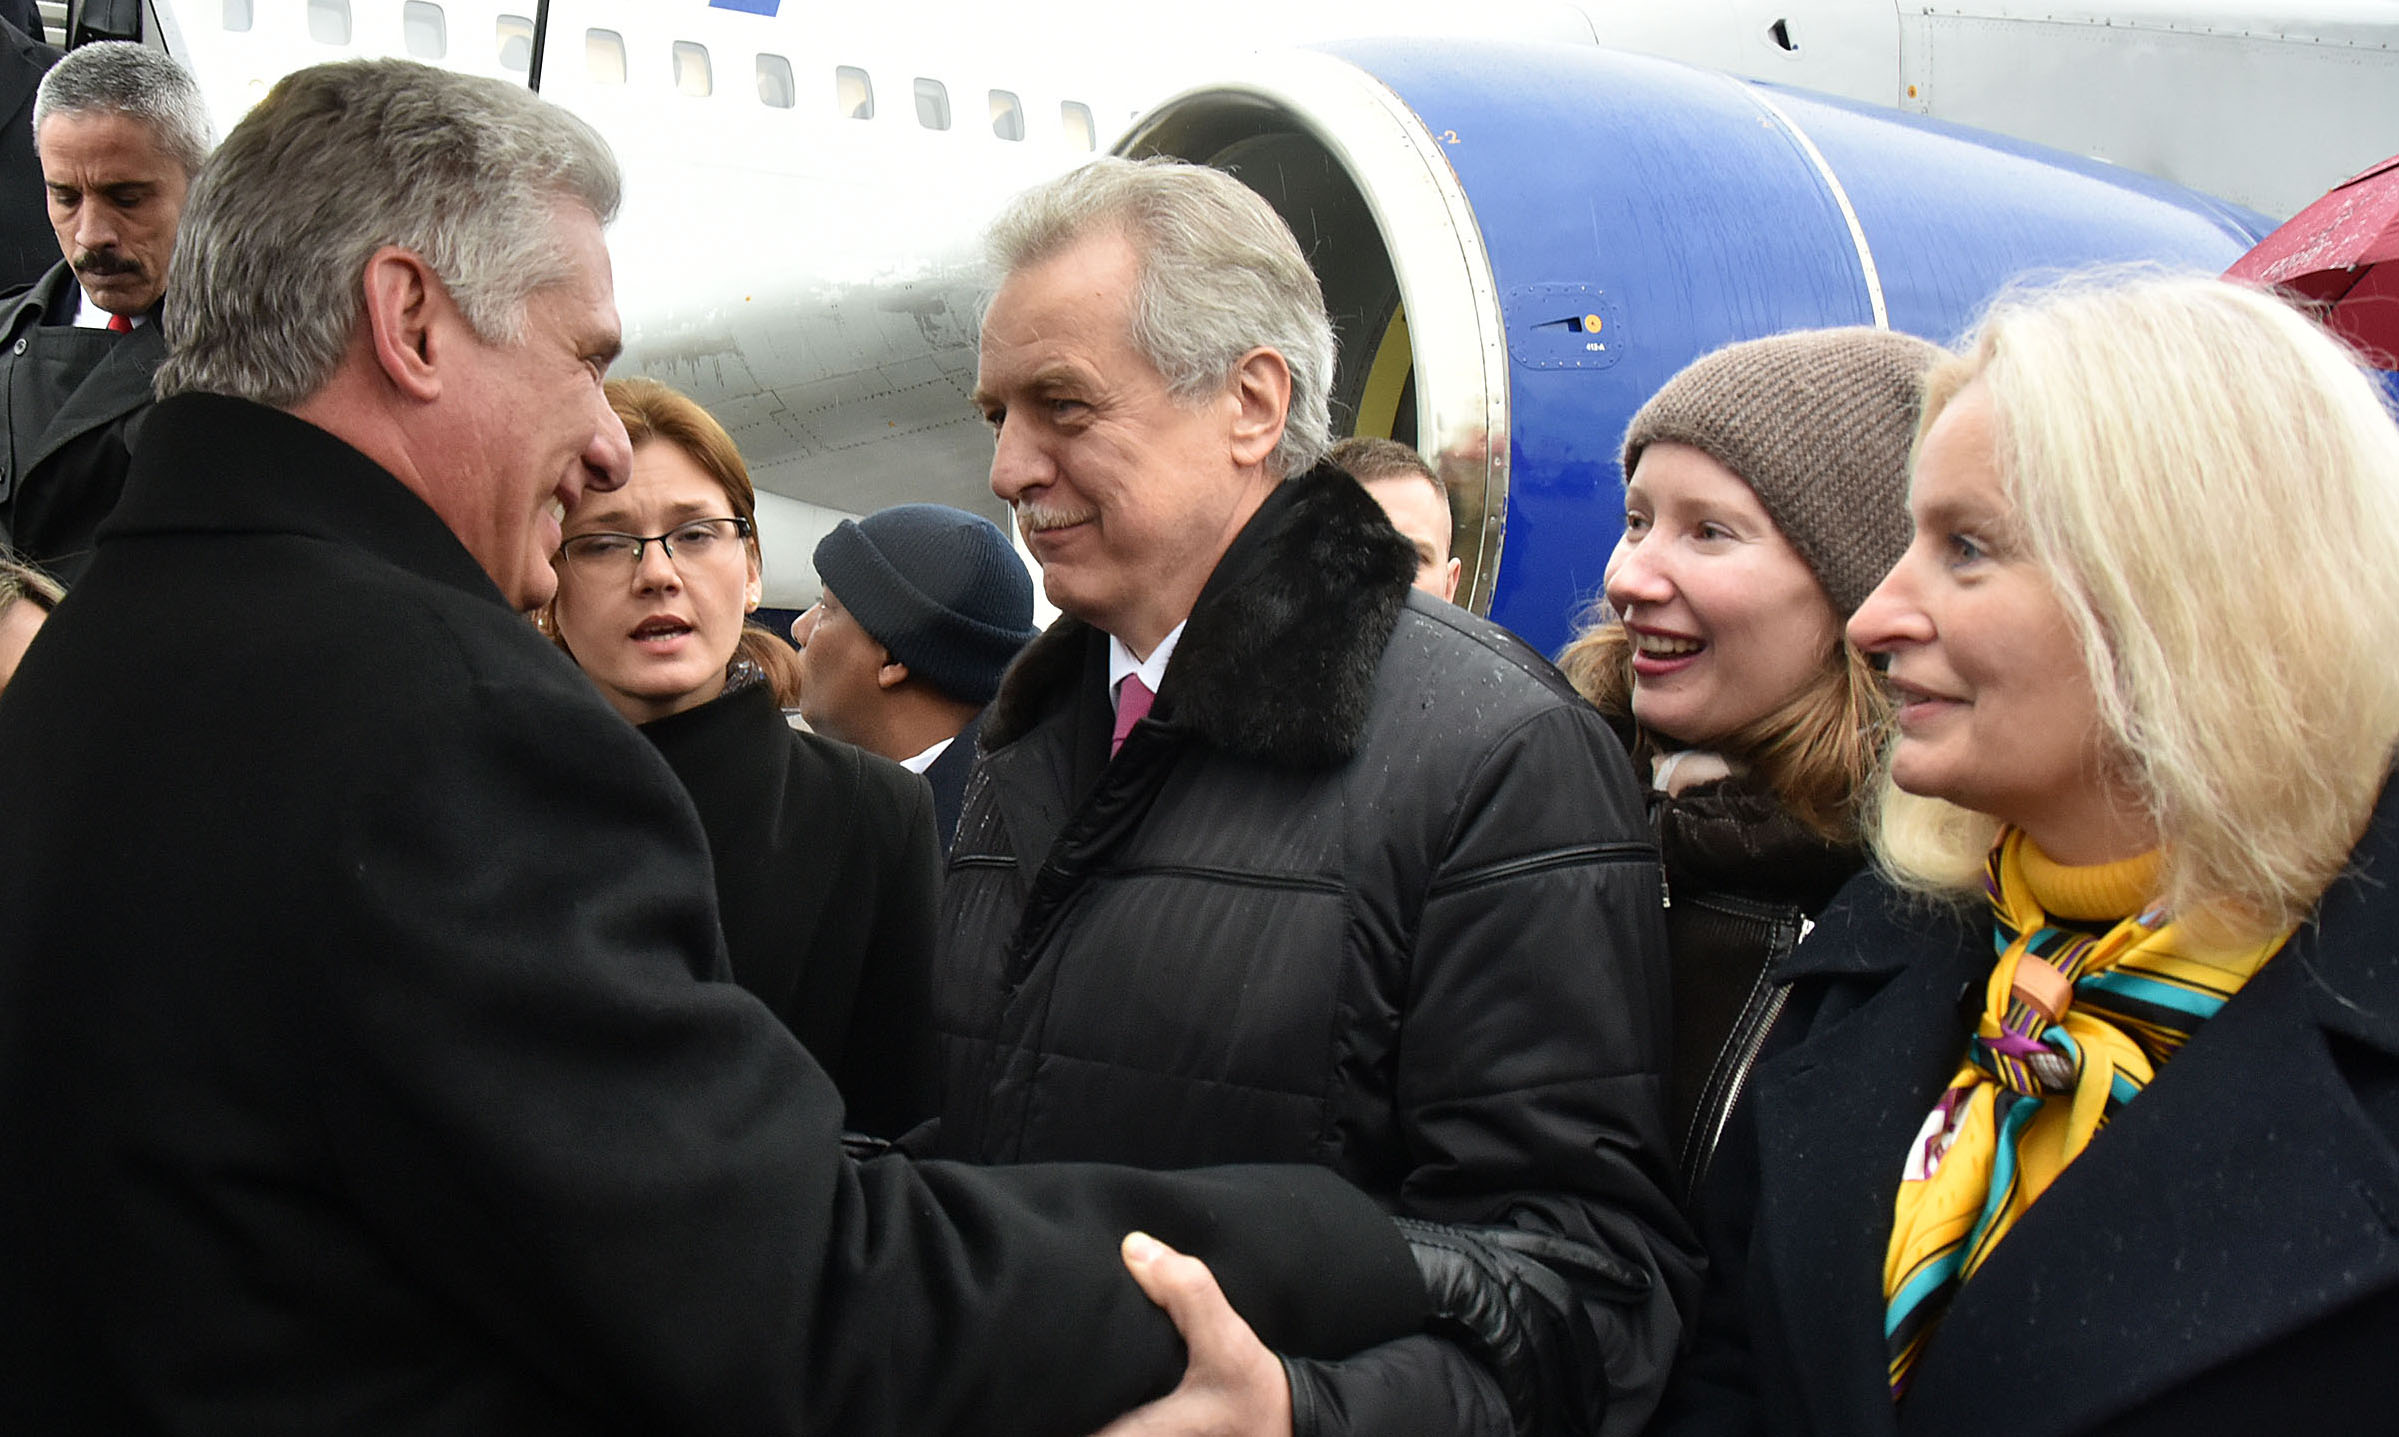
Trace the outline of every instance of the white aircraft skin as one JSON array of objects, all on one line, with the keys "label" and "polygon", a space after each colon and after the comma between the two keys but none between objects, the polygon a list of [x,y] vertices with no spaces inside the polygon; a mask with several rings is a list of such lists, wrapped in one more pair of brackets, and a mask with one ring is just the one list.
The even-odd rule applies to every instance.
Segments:
[{"label": "white aircraft skin", "polygon": [[[840,519],[909,500],[950,503],[1005,518],[985,485],[991,439],[968,405],[985,274],[978,235],[1006,198],[1105,149],[1137,114],[1183,90],[1240,71],[1259,50],[1355,36],[1471,36],[1607,45],[1989,129],[2140,169],[2281,216],[2399,146],[2399,3],[2331,0],[2289,5],[2123,0],[2104,9],[1990,0],[1938,7],[1882,0],[1481,0],[1470,8],[1402,0],[1280,0],[1270,33],[1222,34],[1213,11],[1106,0],[1046,0],[1021,10],[974,0],[877,7],[783,0],[772,17],[686,0],[552,0],[539,90],[592,122],[616,150],[627,177],[625,205],[610,237],[628,349],[618,372],[651,374],[690,393],[727,424],[759,481],[767,604],[801,609],[816,599],[813,546]],[[532,0],[148,0],[147,34],[197,74],[222,134],[285,72],[327,60],[393,54],[518,81],[528,78]],[[927,128],[936,106],[917,91],[939,81],[950,128]],[[848,69],[871,83],[872,116],[853,119],[860,91]]]},{"label": "white aircraft skin", "polygon": [[1578,0],[1601,43],[1942,119],[2117,163],[2282,218],[2399,148],[2399,4],[2388,0],[2114,0],[2101,6],[2058,0],[1971,0],[1941,5],[1888,0],[1684,0],[1668,7],[1641,0]]}]

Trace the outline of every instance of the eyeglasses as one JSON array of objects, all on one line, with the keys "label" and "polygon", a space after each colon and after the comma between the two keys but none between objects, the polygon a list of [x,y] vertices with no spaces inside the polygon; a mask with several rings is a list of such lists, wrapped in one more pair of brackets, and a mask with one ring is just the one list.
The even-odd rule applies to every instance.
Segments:
[{"label": "eyeglasses", "polygon": [[613,532],[594,532],[567,537],[558,550],[565,561],[585,571],[637,571],[650,543],[658,544],[670,562],[680,568],[682,560],[704,565],[715,555],[737,552],[752,532],[751,521],[731,516],[690,521],[656,537]]}]

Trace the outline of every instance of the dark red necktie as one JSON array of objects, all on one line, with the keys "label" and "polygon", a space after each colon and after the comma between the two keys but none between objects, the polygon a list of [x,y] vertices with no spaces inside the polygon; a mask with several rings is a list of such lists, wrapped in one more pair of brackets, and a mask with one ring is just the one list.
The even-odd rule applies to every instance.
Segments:
[{"label": "dark red necktie", "polygon": [[124,333],[130,332],[133,327],[131,320],[127,316],[120,314],[111,314],[107,327],[111,332]]},{"label": "dark red necktie", "polygon": [[1111,759],[1117,754],[1133,727],[1151,711],[1155,695],[1137,674],[1130,674],[1119,685],[1116,714],[1111,741]]}]

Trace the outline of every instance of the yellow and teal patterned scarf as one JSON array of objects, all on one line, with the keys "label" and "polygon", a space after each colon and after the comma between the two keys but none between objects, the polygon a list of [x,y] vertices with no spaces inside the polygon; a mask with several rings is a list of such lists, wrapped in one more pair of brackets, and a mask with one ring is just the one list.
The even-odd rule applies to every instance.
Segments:
[{"label": "yellow and teal patterned scarf", "polygon": [[2017,1221],[2118,1110],[2141,1092],[2164,1062],[2283,945],[2289,934],[2233,951],[2201,945],[2150,901],[2158,868],[2157,854],[2093,868],[2068,868],[2051,862],[2012,827],[1993,848],[1985,875],[1998,957],[1964,1061],[1909,1150],[1884,1274],[1888,1376],[1894,1400],[1904,1393],[1910,1368],[1953,1298]]}]

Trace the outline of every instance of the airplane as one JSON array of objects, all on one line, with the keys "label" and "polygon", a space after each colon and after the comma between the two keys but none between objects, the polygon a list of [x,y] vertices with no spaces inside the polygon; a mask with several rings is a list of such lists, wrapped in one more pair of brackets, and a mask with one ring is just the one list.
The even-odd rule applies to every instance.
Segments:
[{"label": "airplane", "polygon": [[1716,344],[1802,325],[1876,322],[1951,341],[1991,291],[2024,269],[2142,260],[2220,270],[2284,215],[2392,148],[2399,133],[2399,5],[2358,0],[2126,0],[2099,6],[1887,0],[1483,0],[1468,11],[1423,0],[1283,0],[1267,33],[1225,34],[1204,11],[1110,0],[939,0],[870,9],[815,0],[81,0],[50,17],[53,37],[135,39],[163,47],[195,71],[224,131],[284,72],[327,59],[393,54],[526,83],[590,121],[617,150],[629,183],[611,245],[628,344],[620,372],[647,372],[694,395],[734,433],[759,483],[768,603],[795,610],[815,601],[812,547],[840,519],[916,499],[1007,517],[984,485],[991,440],[968,404],[985,274],[977,236],[1008,196],[1103,151],[1172,154],[1229,168],[1278,205],[1318,268],[1341,340],[1337,427],[1416,442],[1451,485],[1466,603],[1553,652],[1588,606],[1619,525],[1615,444],[1634,407],[1684,362]]}]

